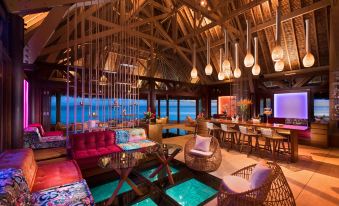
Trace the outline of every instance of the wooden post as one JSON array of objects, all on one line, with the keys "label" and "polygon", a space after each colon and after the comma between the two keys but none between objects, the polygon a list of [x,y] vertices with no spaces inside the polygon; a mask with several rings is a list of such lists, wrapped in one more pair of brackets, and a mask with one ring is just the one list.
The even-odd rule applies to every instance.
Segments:
[{"label": "wooden post", "polygon": [[338,125],[339,115],[336,111],[335,107],[338,107],[339,103],[338,92],[339,94],[339,88],[337,85],[337,78],[339,78],[339,53],[336,51],[339,51],[339,41],[338,37],[339,31],[339,27],[336,25],[339,25],[339,2],[334,0],[331,7],[330,16],[330,24],[329,47],[329,59],[330,63],[329,72],[329,83],[330,105],[330,121],[329,126],[330,142],[330,146],[339,146],[339,130]]},{"label": "wooden post", "polygon": [[161,112],[161,101],[159,97],[158,99],[158,112],[157,116],[161,117],[160,116]]},{"label": "wooden post", "polygon": [[62,94],[58,93],[56,95],[56,123],[61,122],[61,95]]},{"label": "wooden post", "polygon": [[12,148],[21,148],[23,144],[23,138],[22,140],[23,132],[23,87],[24,73],[22,65],[23,61],[23,56],[24,34],[24,26],[22,17],[17,15],[9,14],[10,24],[10,56],[12,60],[12,105],[12,137]]},{"label": "wooden post", "polygon": [[149,99],[148,97],[149,102],[148,106],[150,107],[151,111],[151,112],[155,113],[156,109],[155,108],[156,94],[154,90],[155,90],[155,81],[153,80],[148,80],[150,81],[149,84],[150,89],[149,94]]}]

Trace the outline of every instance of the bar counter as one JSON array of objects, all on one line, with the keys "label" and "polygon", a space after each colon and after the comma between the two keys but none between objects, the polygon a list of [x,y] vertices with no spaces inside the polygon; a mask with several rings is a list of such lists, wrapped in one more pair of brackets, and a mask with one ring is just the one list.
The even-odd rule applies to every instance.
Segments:
[{"label": "bar counter", "polygon": [[228,124],[250,126],[257,128],[258,127],[276,129],[281,129],[290,131],[291,151],[291,157],[290,161],[293,162],[297,162],[298,160],[298,132],[301,131],[305,131],[309,128],[306,126],[291,125],[281,124],[261,123],[253,123],[249,121],[245,122],[240,121],[238,122],[232,122],[231,120],[219,119],[208,120],[211,122],[215,124]]}]

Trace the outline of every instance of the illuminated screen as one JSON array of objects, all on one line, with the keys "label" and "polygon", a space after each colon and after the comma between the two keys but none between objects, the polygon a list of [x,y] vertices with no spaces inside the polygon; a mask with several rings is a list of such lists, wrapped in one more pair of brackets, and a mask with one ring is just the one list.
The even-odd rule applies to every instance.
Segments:
[{"label": "illuminated screen", "polygon": [[307,92],[301,92],[297,93],[286,93],[274,94],[274,117],[279,118],[289,118],[304,119],[308,119],[308,97]]}]

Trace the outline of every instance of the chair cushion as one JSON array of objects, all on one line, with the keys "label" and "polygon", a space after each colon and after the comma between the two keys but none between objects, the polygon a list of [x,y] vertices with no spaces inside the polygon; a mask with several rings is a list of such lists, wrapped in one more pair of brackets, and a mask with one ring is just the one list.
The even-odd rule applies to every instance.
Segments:
[{"label": "chair cushion", "polygon": [[129,141],[129,132],[126,130],[115,130],[116,136],[116,142],[117,144],[126,143]]},{"label": "chair cushion", "polygon": [[208,157],[212,155],[213,153],[209,151],[209,152],[200,151],[200,150],[191,149],[190,152],[190,153],[194,155]]},{"label": "chair cushion", "polygon": [[74,160],[66,160],[68,161],[63,161],[50,163],[40,164],[38,165],[38,169],[34,185],[32,189],[33,192],[43,190],[49,188],[80,181],[82,179],[82,175],[80,170],[77,164]]},{"label": "chair cushion", "polygon": [[138,141],[147,139],[146,133],[144,129],[142,128],[135,128],[128,130],[129,134],[129,140],[127,141],[132,142],[138,142]]},{"label": "chair cushion", "polygon": [[45,136],[44,134],[45,137],[50,136],[63,136],[63,132],[61,131],[52,131],[50,132],[45,132]]},{"label": "chair cushion", "polygon": [[74,153],[78,151],[95,150],[99,148],[103,148],[113,146],[115,145],[115,133],[111,131],[101,131],[97,132],[92,132],[76,134],[70,136],[70,140],[71,148],[73,152]]},{"label": "chair cushion", "polygon": [[8,150],[0,154],[0,169],[3,168],[10,168],[21,169],[26,180],[29,188],[32,189],[34,182],[37,170],[37,166],[32,149],[24,148],[26,149],[18,149]]},{"label": "chair cushion", "polygon": [[29,189],[26,181],[24,177],[21,169],[8,168],[6,169],[1,169],[0,172],[0,205],[11,205],[24,206],[29,205],[31,197]]},{"label": "chair cushion", "polygon": [[45,205],[52,206],[57,206],[62,205],[73,206],[80,205],[85,206],[94,205],[94,200],[89,189],[85,180],[83,180],[78,182],[61,186],[62,187],[57,187],[33,193],[31,203],[35,206]]},{"label": "chair cushion", "polygon": [[272,171],[272,169],[268,167],[265,163],[261,162],[259,162],[254,168],[251,175],[249,181],[250,179],[250,185],[252,189],[254,189],[260,187],[267,179],[270,175]]},{"label": "chair cushion", "polygon": [[45,132],[41,124],[39,123],[33,123],[35,124],[30,124],[29,127],[37,127],[39,129],[40,135],[40,136],[44,136],[45,134]]},{"label": "chair cushion", "polygon": [[196,135],[196,139],[194,148],[195,150],[199,150],[205,152],[209,152],[210,148],[210,144],[212,139],[211,137],[203,137],[199,135]]},{"label": "chair cushion", "polygon": [[41,137],[41,142],[49,142],[62,141],[66,140],[66,137],[62,136],[45,136]]},{"label": "chair cushion", "polygon": [[245,192],[251,189],[250,184],[250,182],[243,178],[237,176],[229,175],[227,176],[225,176],[222,180],[222,185],[224,189],[224,190],[230,193],[240,193]]},{"label": "chair cushion", "polygon": [[131,142],[120,144],[117,145],[123,150],[126,151],[131,150],[135,150],[148,147],[155,145],[155,143],[153,141],[149,140],[141,140],[138,142]]}]

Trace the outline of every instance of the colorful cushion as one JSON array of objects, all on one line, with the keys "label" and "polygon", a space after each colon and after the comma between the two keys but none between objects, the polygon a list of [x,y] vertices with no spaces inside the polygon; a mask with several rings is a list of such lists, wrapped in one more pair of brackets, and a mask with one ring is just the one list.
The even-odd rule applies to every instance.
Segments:
[{"label": "colorful cushion", "polygon": [[199,135],[196,135],[196,139],[194,149],[197,150],[205,152],[209,152],[211,140],[211,137],[203,137]]},{"label": "colorful cushion", "polygon": [[116,134],[116,142],[117,144],[126,143],[129,141],[129,132],[126,130],[115,130]]},{"label": "colorful cushion", "polygon": [[41,124],[37,123],[33,123],[35,124],[30,124],[29,127],[37,127],[39,130],[40,136],[44,136],[45,134],[45,132]]},{"label": "colorful cushion", "polygon": [[119,144],[118,145],[122,150],[127,151],[131,150],[135,150],[148,147],[155,145],[155,143],[153,141],[149,140],[141,140],[138,142],[131,142]]},{"label": "colorful cushion", "polygon": [[41,142],[48,142],[61,141],[66,140],[66,137],[62,136],[43,136],[45,137],[41,137]]},{"label": "colorful cushion", "polygon": [[267,179],[270,175],[272,171],[272,169],[268,167],[268,165],[264,162],[259,162],[254,168],[251,175],[249,181],[250,179],[250,185],[252,189],[254,189],[260,187]]},{"label": "colorful cushion", "polygon": [[129,142],[138,142],[138,141],[147,139],[146,133],[144,129],[142,128],[133,128],[128,131],[129,133]]},{"label": "colorful cushion", "polygon": [[72,206],[84,205],[85,206],[94,205],[94,200],[92,196],[85,180],[82,181],[66,185],[59,187],[52,188],[45,190],[33,193],[32,196],[32,202],[31,200],[32,205],[36,206],[40,205],[57,206],[63,205]]},{"label": "colorful cushion", "polygon": [[209,151],[209,152],[200,151],[200,150],[191,149],[190,152],[191,154],[199,156],[208,157],[212,155],[213,153]]},{"label": "colorful cushion", "polygon": [[224,189],[225,190],[230,193],[240,193],[245,192],[251,189],[250,186],[250,182],[245,179],[238,176],[227,175],[229,176],[225,176],[222,180],[222,185]]},{"label": "colorful cushion", "polygon": [[10,168],[6,168],[8,169],[4,169],[0,170],[0,205],[13,205],[22,206],[29,205],[31,197],[27,183],[23,175],[22,170],[18,169]]}]

